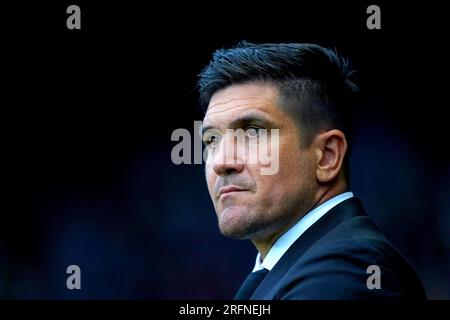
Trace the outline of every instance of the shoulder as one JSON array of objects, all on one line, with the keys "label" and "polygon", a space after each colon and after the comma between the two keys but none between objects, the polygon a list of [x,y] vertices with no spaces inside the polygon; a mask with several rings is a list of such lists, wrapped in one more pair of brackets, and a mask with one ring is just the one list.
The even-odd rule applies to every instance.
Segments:
[{"label": "shoulder", "polygon": [[[285,285],[280,287],[278,298],[285,299],[345,299],[404,298],[410,296],[421,296],[423,290],[415,272],[407,261],[401,254],[381,233],[369,217],[363,216],[345,221],[339,225],[319,240],[294,262],[281,281]],[[379,278],[381,286],[377,289],[367,284],[371,276]]]}]

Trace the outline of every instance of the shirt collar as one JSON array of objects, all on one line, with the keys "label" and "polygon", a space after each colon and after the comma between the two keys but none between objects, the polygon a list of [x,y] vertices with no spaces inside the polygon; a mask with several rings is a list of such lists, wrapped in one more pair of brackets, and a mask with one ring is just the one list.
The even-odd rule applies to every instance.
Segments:
[{"label": "shirt collar", "polygon": [[278,238],[271,248],[263,261],[261,261],[261,257],[258,252],[253,272],[264,269],[268,269],[270,271],[281,258],[293,243],[312,225],[331,209],[340,203],[354,196],[352,192],[346,192],[332,198],[310,211],[288,230]]}]

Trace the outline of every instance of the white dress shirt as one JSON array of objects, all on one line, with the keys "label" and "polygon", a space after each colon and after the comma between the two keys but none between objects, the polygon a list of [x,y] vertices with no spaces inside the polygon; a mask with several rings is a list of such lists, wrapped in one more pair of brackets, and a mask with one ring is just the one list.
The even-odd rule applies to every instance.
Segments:
[{"label": "white dress shirt", "polygon": [[326,213],[340,203],[354,196],[352,192],[345,192],[330,199],[309,212],[281,236],[278,239],[272,246],[264,260],[262,262],[259,252],[257,255],[253,272],[264,269],[268,269],[270,271],[290,247],[305,231]]}]

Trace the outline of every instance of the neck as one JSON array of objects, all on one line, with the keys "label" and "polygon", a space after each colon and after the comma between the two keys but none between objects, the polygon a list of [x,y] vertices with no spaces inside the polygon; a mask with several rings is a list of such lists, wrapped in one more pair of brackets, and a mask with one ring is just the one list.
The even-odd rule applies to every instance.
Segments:
[{"label": "neck", "polygon": [[324,203],[334,197],[348,190],[345,180],[339,180],[336,184],[330,187],[320,186],[312,203],[309,207],[309,209],[303,212],[298,215],[293,215],[289,222],[278,228],[273,232],[269,233],[269,235],[261,237],[253,238],[251,240],[260,254],[263,261],[264,257],[265,258],[275,242],[277,241],[279,237],[292,227],[296,222],[310,211]]}]

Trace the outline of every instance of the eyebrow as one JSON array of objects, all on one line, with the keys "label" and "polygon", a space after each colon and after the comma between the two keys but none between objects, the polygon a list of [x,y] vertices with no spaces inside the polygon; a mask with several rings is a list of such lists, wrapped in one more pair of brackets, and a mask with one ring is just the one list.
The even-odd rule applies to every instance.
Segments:
[{"label": "eyebrow", "polygon": [[[274,122],[270,120],[266,117],[259,113],[253,112],[254,113],[249,113],[234,119],[229,123],[228,129],[232,129],[242,127],[245,125],[252,124],[258,124],[275,127],[273,126],[275,126]],[[202,126],[201,129],[201,135],[203,136],[205,132],[205,131],[216,128],[213,126],[208,126]]]}]

